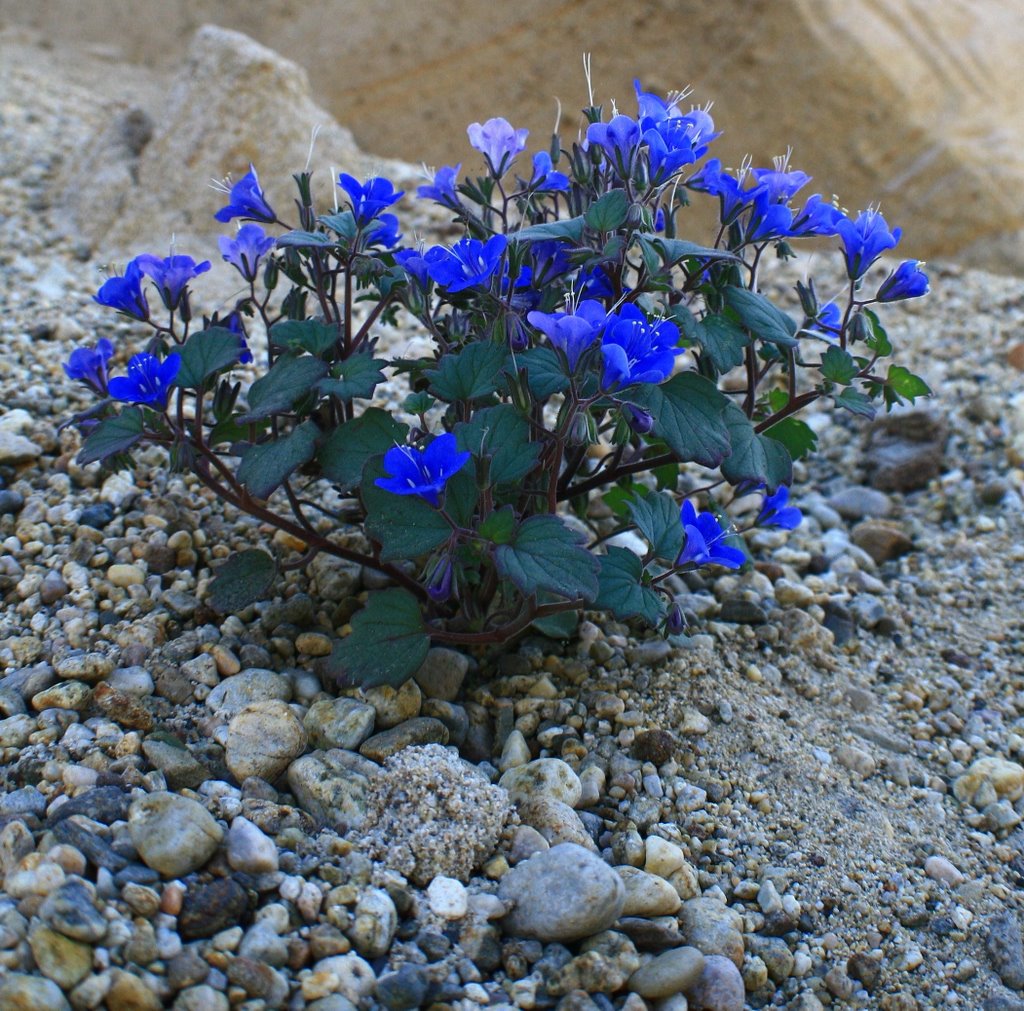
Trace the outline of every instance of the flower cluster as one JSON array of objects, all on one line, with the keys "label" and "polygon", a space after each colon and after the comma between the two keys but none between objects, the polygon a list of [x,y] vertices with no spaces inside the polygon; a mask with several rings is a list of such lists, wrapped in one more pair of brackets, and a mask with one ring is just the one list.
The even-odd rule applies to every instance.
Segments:
[{"label": "flower cluster", "polygon": [[[430,644],[506,642],[532,626],[546,632],[590,606],[676,634],[686,627],[677,576],[708,565],[737,571],[751,562],[743,535],[752,527],[794,530],[803,515],[789,500],[794,461],[814,449],[816,435],[798,413],[820,399],[860,416],[929,393],[921,379],[885,361],[894,351],[881,321],[890,304],[926,294],[930,282],[919,260],[878,266],[902,238],[875,207],[851,215],[817,193],[805,197],[810,178],[787,161],[730,171],[708,153],[719,133],[707,107],[685,106],[683,93],[659,97],[635,82],[635,115],[589,107],[579,143],[527,152],[528,132],[499,117],[467,128],[473,158],[437,168],[415,194],[449,211],[459,235],[445,244],[403,243],[401,211],[406,195],[384,177],[337,176],[332,208],[316,208],[310,171],[297,174],[294,221],[272,208],[253,165],[226,193],[215,220],[239,224],[219,241],[220,255],[244,283],[209,316],[192,313],[212,264],[182,254],[137,256],[99,288],[95,300],[127,317],[145,338],[145,347],[120,351],[105,337],[74,351],[63,368],[99,401],[77,419],[85,438],[79,462],[118,460],[137,445],[159,444],[218,496],[320,551],[377,572],[390,586],[372,592],[328,663],[340,681],[397,684],[414,673]],[[846,269],[844,290],[820,301],[812,277],[795,282],[802,319],[780,309],[758,287],[760,257],[772,246],[783,262],[800,241],[832,242]],[[278,560],[252,550],[232,557],[211,581],[213,607],[238,607],[270,596]],[[710,246],[681,238],[690,198],[717,200],[720,226]],[[381,327],[403,322],[430,342],[426,351],[384,355]],[[249,333],[260,340],[261,373],[246,387],[235,367],[253,361]],[[758,511],[746,528],[735,527],[750,489],[761,489]],[[380,407],[402,386],[401,410]],[[633,551],[614,536],[629,531]]]}]

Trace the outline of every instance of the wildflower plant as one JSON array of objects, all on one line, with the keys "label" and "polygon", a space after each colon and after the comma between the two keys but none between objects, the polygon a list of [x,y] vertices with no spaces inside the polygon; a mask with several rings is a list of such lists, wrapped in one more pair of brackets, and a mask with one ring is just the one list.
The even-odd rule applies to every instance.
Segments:
[{"label": "wildflower plant", "polygon": [[[883,364],[893,351],[876,307],[926,293],[929,282],[918,261],[909,260],[875,282],[876,263],[901,237],[874,207],[851,218],[820,195],[799,199],[810,178],[787,164],[729,172],[706,153],[718,134],[709,112],[643,91],[637,83],[635,117],[588,106],[579,142],[527,154],[527,132],[497,118],[468,128],[482,171],[459,182],[462,164],[442,167],[417,195],[449,210],[463,235],[451,245],[400,245],[399,192],[385,179],[337,178],[341,206],[325,212],[313,204],[310,172],[295,175],[297,219],[289,223],[269,205],[254,167],[232,188],[216,220],[241,223],[219,249],[242,278],[242,293],[226,315],[196,324],[189,285],[210,266],[185,256],[140,256],[100,288],[96,299],[150,330],[148,343],[119,370],[108,340],[74,352],[64,369],[102,399],[77,419],[86,436],[78,461],[118,463],[135,447],[157,443],[222,499],[306,545],[305,554],[278,559],[256,548],[232,556],[216,573],[210,596],[220,610],[238,609],[269,596],[278,570],[302,567],[321,551],[379,572],[392,584],[370,592],[328,665],[341,683],[401,683],[415,672],[432,642],[461,646],[506,642],[533,626],[565,634],[582,609],[602,610],[676,633],[684,627],[672,577],[704,565],[738,569],[750,560],[723,507],[728,493],[761,488],[764,501],[750,524],[793,529],[801,513],[787,502],[793,462],[814,449],[815,433],[797,415],[823,398],[860,417],[930,392],[921,380],[900,366]],[[846,290],[822,302],[811,278],[795,284],[801,316],[781,310],[761,290],[762,263],[770,252],[787,261],[800,240],[831,241],[846,267]],[[379,350],[379,325],[403,316],[431,339],[431,352],[421,357],[390,357]],[[718,200],[720,228],[706,246],[681,237],[691,197]],[[255,326],[269,335],[264,372],[244,390],[232,371],[251,358],[246,336]],[[626,529],[640,534],[641,552],[609,542]],[[388,409],[385,393],[404,386],[401,412]]]}]

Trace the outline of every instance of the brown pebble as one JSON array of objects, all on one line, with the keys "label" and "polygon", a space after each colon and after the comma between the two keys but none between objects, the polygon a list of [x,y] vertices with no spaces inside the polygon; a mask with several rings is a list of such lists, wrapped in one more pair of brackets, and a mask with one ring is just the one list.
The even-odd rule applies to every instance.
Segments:
[{"label": "brown pebble", "polygon": [[654,729],[640,732],[636,735],[632,749],[634,758],[643,761],[648,761],[657,766],[661,766],[671,759],[676,746],[676,741],[673,735],[665,730]]},{"label": "brown pebble", "polygon": [[149,731],[153,726],[153,716],[137,699],[125,692],[112,688],[108,683],[100,683],[94,690],[93,699],[108,716],[121,726],[136,730]]},{"label": "brown pebble", "polygon": [[161,899],[160,906],[160,910],[169,915],[176,916],[180,913],[183,903],[185,891],[182,885],[176,882],[171,882],[164,889]]},{"label": "brown pebble", "polygon": [[1024,371],[1024,342],[1013,345],[1007,353],[1007,363],[1013,368],[1019,371]]}]

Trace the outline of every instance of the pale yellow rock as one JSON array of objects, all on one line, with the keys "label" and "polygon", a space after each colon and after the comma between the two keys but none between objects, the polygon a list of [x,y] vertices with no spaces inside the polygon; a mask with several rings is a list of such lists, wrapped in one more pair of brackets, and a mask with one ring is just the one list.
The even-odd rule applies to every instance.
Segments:
[{"label": "pale yellow rock", "polygon": [[634,867],[626,865],[614,868],[622,879],[625,887],[625,901],[622,916],[654,917],[672,915],[681,907],[682,899],[670,883],[663,878]]},{"label": "pale yellow rock", "polygon": [[648,873],[653,874],[666,878],[686,863],[686,857],[681,847],[674,843],[661,837],[652,835],[646,839],[645,848],[645,861],[644,868]]},{"label": "pale yellow rock", "polygon": [[984,784],[989,784],[1000,798],[1016,801],[1024,794],[1024,767],[1016,763],[997,757],[987,757],[976,760],[953,784],[954,795],[961,801],[970,801]]}]

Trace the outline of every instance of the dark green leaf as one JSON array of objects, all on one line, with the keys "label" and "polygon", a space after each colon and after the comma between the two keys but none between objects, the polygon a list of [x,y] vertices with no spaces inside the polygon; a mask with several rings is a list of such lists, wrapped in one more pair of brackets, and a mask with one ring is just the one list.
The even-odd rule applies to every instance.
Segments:
[{"label": "dark green leaf", "polygon": [[875,417],[876,411],[869,397],[862,392],[851,387],[847,387],[838,395],[833,398],[836,404],[856,415],[870,419]]},{"label": "dark green leaf", "polygon": [[235,613],[252,604],[267,598],[277,574],[276,562],[267,552],[257,549],[248,549],[234,555],[216,569],[210,588],[210,605],[217,611],[223,613]]},{"label": "dark green leaf", "polygon": [[355,219],[351,211],[346,210],[333,214],[320,216],[318,220],[323,225],[333,231],[343,239],[350,241],[355,237],[357,230]]},{"label": "dark green leaf", "polygon": [[729,402],[712,382],[692,372],[682,372],[660,385],[644,384],[627,391],[623,396],[649,412],[654,420],[654,434],[665,441],[681,462],[693,461],[709,467],[718,466],[730,451],[730,440],[723,414]]},{"label": "dark green leaf", "polygon": [[316,320],[289,320],[277,323],[270,330],[270,340],[274,346],[306,351],[317,357],[330,349],[339,341],[339,328],[335,325],[328,325]]},{"label": "dark green leaf", "polygon": [[858,366],[850,354],[837,346],[831,346],[822,357],[820,369],[822,376],[828,381],[838,385],[845,386],[851,382],[859,371]]},{"label": "dark green leaf", "polygon": [[384,382],[385,376],[381,370],[388,364],[385,360],[374,359],[370,353],[360,353],[351,356],[332,367],[332,375],[319,380],[318,389],[325,395],[334,395],[346,400],[371,397],[377,384]]},{"label": "dark green leaf", "polygon": [[669,463],[653,469],[652,472],[655,477],[658,490],[667,490],[673,492],[677,490],[680,468],[677,463]]},{"label": "dark green leaf", "polygon": [[241,348],[239,335],[223,327],[212,327],[206,330],[192,334],[180,350],[181,365],[175,381],[178,386],[188,389],[199,389],[212,375],[238,362]]},{"label": "dark green leaf", "polygon": [[367,512],[366,529],[368,535],[381,544],[381,560],[386,561],[414,559],[430,551],[446,541],[453,530],[437,510],[417,495],[400,495],[376,486],[375,479],[386,476],[382,457],[373,457],[364,466],[361,494]]},{"label": "dark green leaf", "polygon": [[869,309],[863,309],[863,314],[869,322],[871,333],[865,342],[869,349],[879,357],[888,357],[892,352],[892,345],[888,338],[887,333],[875,312]]},{"label": "dark green leaf", "polygon": [[504,544],[510,542],[515,526],[515,514],[512,506],[505,506],[486,517],[480,525],[478,532],[481,537],[497,544]]},{"label": "dark green leaf", "polygon": [[652,233],[644,233],[637,236],[643,246],[650,247],[658,253],[665,267],[670,267],[686,259],[696,259],[704,261],[728,259],[737,260],[737,255],[726,250],[701,246],[697,244]]},{"label": "dark green leaf", "polygon": [[545,590],[570,599],[578,597],[590,600],[597,594],[598,561],[584,545],[581,535],[567,527],[559,517],[550,514],[530,517],[517,529],[511,541],[496,548],[495,557],[499,574],[511,581],[526,595]]},{"label": "dark green leaf", "polygon": [[409,395],[405,400],[403,404],[403,408],[407,413],[419,415],[424,413],[434,406],[436,400],[424,391],[420,391]]},{"label": "dark green leaf", "polygon": [[584,218],[581,216],[570,219],[551,222],[530,226],[510,236],[516,241],[525,241],[529,242],[555,240],[562,240],[577,244],[582,240]]},{"label": "dark green leaf", "polygon": [[729,431],[732,450],[730,454],[722,463],[721,472],[733,486],[745,481],[766,485],[771,494],[782,484],[790,484],[792,479],[792,461],[786,448],[782,443],[755,431],[751,422],[739,407],[729,403],[725,417]]},{"label": "dark green leaf", "polygon": [[817,436],[813,429],[806,423],[796,418],[790,417],[782,420],[767,430],[765,434],[783,444],[795,462],[807,456],[817,448]]},{"label": "dark green leaf", "polygon": [[145,431],[142,412],[137,407],[127,407],[119,414],[101,421],[98,427],[89,434],[77,456],[76,461],[80,466],[99,461],[126,450],[139,441]]},{"label": "dark green leaf", "polygon": [[518,481],[532,469],[540,452],[540,445],[529,441],[530,430],[528,422],[511,405],[504,404],[477,411],[471,420],[456,426],[455,432],[460,450],[471,452],[477,459],[489,458],[489,484],[494,485]]},{"label": "dark green leaf", "polygon": [[625,487],[621,485],[615,485],[602,495],[602,502],[617,516],[626,516],[629,504],[632,500],[634,492],[631,487]]},{"label": "dark green leaf", "polygon": [[795,321],[777,308],[765,296],[747,289],[728,285],[723,292],[727,305],[739,316],[740,322],[758,338],[764,341],[787,347],[795,346],[797,342],[796,335],[798,327]]},{"label": "dark green leaf", "polygon": [[311,460],[315,453],[319,429],[313,421],[305,421],[287,435],[262,444],[252,445],[244,452],[237,474],[238,478],[256,498],[266,499],[299,467]]},{"label": "dark green leaf", "polygon": [[566,610],[535,619],[531,624],[532,628],[549,638],[559,640],[571,639],[574,635],[580,622],[580,613],[576,610]]},{"label": "dark green leaf", "polygon": [[641,559],[629,549],[614,546],[609,548],[607,554],[600,557],[599,591],[593,607],[609,611],[618,619],[623,620],[640,615],[653,626],[660,620],[664,605],[658,593],[641,582],[643,570]]},{"label": "dark green leaf", "polygon": [[629,208],[629,201],[625,191],[621,189],[615,189],[605,194],[589,207],[585,214],[585,222],[588,227],[597,231],[606,232],[614,231],[625,223]]},{"label": "dark green leaf", "polygon": [[318,380],[326,374],[328,366],[318,358],[306,356],[296,357],[289,353],[279,357],[267,374],[254,382],[247,394],[248,411],[236,420],[242,423],[262,419],[291,408],[297,400],[309,393]]},{"label": "dark green leaf", "polygon": [[479,399],[497,389],[501,370],[507,356],[505,347],[485,341],[478,341],[453,354],[445,355],[437,368],[426,373],[431,383],[431,392],[440,399],[449,402]]},{"label": "dark green leaf", "polygon": [[335,643],[327,665],[328,671],[342,685],[357,685],[367,688],[383,685],[399,686],[408,680],[421,666],[429,650],[430,638],[415,597],[406,590],[395,588],[369,594],[366,606],[353,617],[351,634]]},{"label": "dark green leaf", "polygon": [[630,513],[639,530],[651,546],[656,557],[672,562],[677,559],[683,547],[684,533],[680,518],[680,510],[674,499],[666,493],[650,493],[634,498],[629,504]]},{"label": "dark green leaf", "polygon": [[530,392],[537,401],[542,401],[568,388],[569,381],[565,373],[565,366],[555,351],[547,346],[533,348],[515,355],[513,360],[517,368],[525,367],[527,371],[527,381]]},{"label": "dark green leaf", "polygon": [[398,422],[387,412],[379,408],[368,408],[362,415],[336,428],[320,449],[318,457],[324,477],[334,482],[345,492],[360,483],[364,466],[371,457],[382,454],[396,444],[404,444],[409,427]]},{"label": "dark green leaf", "polygon": [[311,248],[338,247],[338,241],[323,233],[300,230],[293,230],[277,238],[277,247]]},{"label": "dark green leaf", "polygon": [[695,337],[703,352],[709,359],[717,374],[724,373],[743,363],[745,349],[751,342],[750,334],[722,315],[712,315],[706,317],[697,324]]}]

